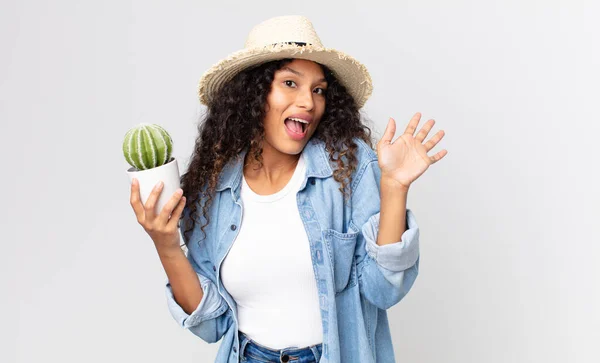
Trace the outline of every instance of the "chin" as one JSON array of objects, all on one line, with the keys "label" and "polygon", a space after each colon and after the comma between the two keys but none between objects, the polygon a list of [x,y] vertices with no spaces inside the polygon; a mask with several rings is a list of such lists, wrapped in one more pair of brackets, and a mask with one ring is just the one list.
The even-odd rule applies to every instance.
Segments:
[{"label": "chin", "polygon": [[291,155],[296,155],[300,154],[303,150],[306,143],[300,143],[296,142],[295,145],[289,146],[286,148],[282,150],[280,149],[281,152],[284,153]]}]

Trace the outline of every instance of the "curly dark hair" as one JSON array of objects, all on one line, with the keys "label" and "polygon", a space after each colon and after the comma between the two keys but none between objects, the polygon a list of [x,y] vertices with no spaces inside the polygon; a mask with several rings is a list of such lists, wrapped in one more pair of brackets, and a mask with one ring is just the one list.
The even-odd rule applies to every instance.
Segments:
[{"label": "curly dark hair", "polygon": [[[225,165],[242,151],[248,147],[248,157],[253,157],[262,168],[262,145],[265,135],[263,123],[266,113],[265,106],[275,72],[294,60],[288,58],[269,62],[241,71],[230,81],[219,89],[198,126],[198,134],[187,172],[181,176],[181,186],[187,199],[185,209],[189,209],[191,218],[184,218],[185,212],[180,216],[185,222],[184,240],[186,246],[189,241],[188,233],[196,227],[198,214],[197,201],[201,200],[202,214],[206,222],[200,227],[205,239],[206,235],[204,228],[210,223],[208,212],[211,205],[220,173]],[[352,180],[352,175],[357,165],[355,137],[362,139],[372,148],[371,129],[361,122],[361,115],[354,99],[326,66],[320,64],[328,84],[326,92],[325,110],[319,124],[312,137],[322,140],[329,153],[329,159],[337,165],[333,175],[335,180],[341,183],[340,190],[346,199],[350,193],[346,191]]]}]

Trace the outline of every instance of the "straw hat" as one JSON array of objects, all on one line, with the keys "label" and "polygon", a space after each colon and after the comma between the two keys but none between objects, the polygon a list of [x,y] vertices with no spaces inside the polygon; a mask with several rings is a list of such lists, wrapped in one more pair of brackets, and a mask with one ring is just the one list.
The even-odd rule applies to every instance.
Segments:
[{"label": "straw hat", "polygon": [[265,21],[255,26],[250,32],[247,38],[243,49],[236,51],[214,65],[203,74],[199,82],[198,91],[200,102],[205,105],[209,104],[221,86],[230,80],[238,73],[243,70],[269,61],[287,58],[296,58],[310,60],[327,66],[353,97],[359,109],[363,106],[372,93],[372,80],[365,66],[350,56],[340,51],[323,46],[310,21],[305,16],[279,16]]}]

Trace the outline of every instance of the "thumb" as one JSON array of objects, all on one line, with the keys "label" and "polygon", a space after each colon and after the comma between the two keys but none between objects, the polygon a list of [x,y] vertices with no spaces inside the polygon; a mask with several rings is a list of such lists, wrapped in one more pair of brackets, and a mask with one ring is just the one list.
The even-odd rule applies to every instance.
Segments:
[{"label": "thumb", "polygon": [[394,119],[390,117],[382,138],[382,143],[387,144],[391,143],[394,136],[396,130],[396,126],[395,121]]}]

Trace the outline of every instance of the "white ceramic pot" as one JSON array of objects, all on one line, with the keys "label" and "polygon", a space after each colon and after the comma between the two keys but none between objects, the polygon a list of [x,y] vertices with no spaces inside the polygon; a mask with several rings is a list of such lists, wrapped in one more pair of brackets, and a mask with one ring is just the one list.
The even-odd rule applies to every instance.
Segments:
[{"label": "white ceramic pot", "polygon": [[164,185],[157,202],[155,206],[155,211],[156,215],[160,214],[164,206],[170,199],[180,186],[180,177],[177,160],[173,157],[169,162],[161,166],[145,170],[139,170],[131,166],[127,171],[131,183],[132,179],[135,178],[138,180],[140,189],[140,196],[142,204],[144,205],[156,184],[160,181],[163,181]]}]

